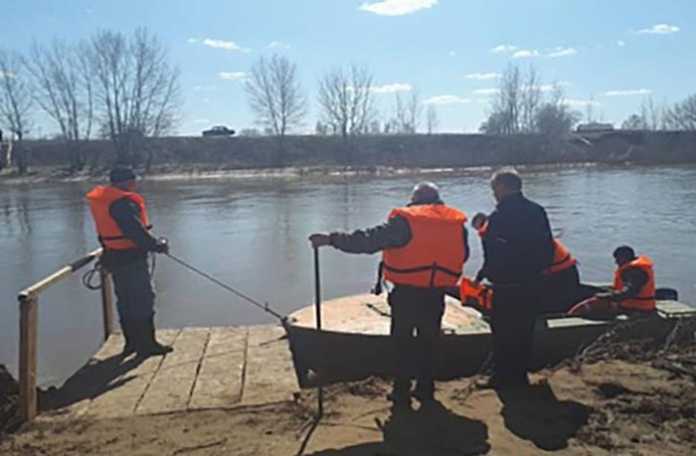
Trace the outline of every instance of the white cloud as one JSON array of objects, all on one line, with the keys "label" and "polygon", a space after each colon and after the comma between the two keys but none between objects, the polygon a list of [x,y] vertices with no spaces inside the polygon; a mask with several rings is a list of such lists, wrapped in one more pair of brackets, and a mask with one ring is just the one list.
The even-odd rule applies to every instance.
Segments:
[{"label": "white cloud", "polygon": [[452,57],[456,56],[456,52],[454,50],[450,50],[448,53],[448,55]]},{"label": "white cloud", "polygon": [[434,96],[429,98],[424,101],[424,104],[440,105],[457,104],[464,104],[469,103],[473,100],[455,95],[440,95],[438,96]]},{"label": "white cloud", "polygon": [[624,47],[626,43],[622,40],[618,40],[616,44],[620,47]]},{"label": "white cloud", "polygon": [[518,48],[517,46],[506,44],[501,44],[489,50],[493,53],[509,53],[517,50]]},{"label": "white cloud", "polygon": [[465,77],[466,79],[479,80],[488,80],[497,79],[501,77],[501,73],[488,72],[490,73],[474,73],[466,74]]},{"label": "white cloud", "polygon": [[380,86],[375,86],[371,87],[371,91],[380,94],[401,92],[410,91],[414,88],[410,84],[406,83],[393,83],[389,84],[385,84]]},{"label": "white cloud", "polygon": [[233,41],[228,41],[216,39],[208,38],[201,39],[197,38],[190,38],[186,41],[189,43],[200,43],[206,46],[213,48],[222,49],[230,51],[240,52],[247,53],[251,52],[251,49],[242,47],[237,44]]},{"label": "white cloud", "polygon": [[640,89],[618,90],[614,90],[608,91],[603,94],[605,96],[625,96],[644,95],[648,95],[652,93],[652,91],[648,89],[642,88]]},{"label": "white cloud", "polygon": [[597,107],[602,104],[594,100],[576,99],[564,99],[562,103],[567,106],[575,108],[583,108],[589,106]]},{"label": "white cloud", "polygon": [[553,51],[549,52],[546,56],[551,58],[555,58],[575,55],[579,52],[574,48],[570,48],[556,47]]},{"label": "white cloud", "polygon": [[291,46],[287,43],[280,41],[273,41],[268,44],[267,48],[272,49],[289,49]]},{"label": "white cloud", "polygon": [[642,34],[670,34],[675,33],[680,31],[680,27],[668,24],[656,24],[651,27],[643,29],[638,30],[637,33]]},{"label": "white cloud", "polygon": [[540,54],[538,50],[534,49],[530,50],[525,49],[517,51],[511,56],[514,58],[531,58],[540,56]]},{"label": "white cloud", "polygon": [[219,72],[218,75],[219,78],[225,80],[236,81],[240,81],[246,79],[246,73],[244,72]]},{"label": "white cloud", "polygon": [[413,13],[422,9],[430,8],[438,4],[438,0],[384,0],[379,2],[367,3],[363,3],[359,8],[360,10],[369,12],[380,15],[393,16],[405,15]]},{"label": "white cloud", "polygon": [[473,91],[473,94],[478,95],[482,95],[487,96],[494,95],[500,92],[500,89],[496,88],[487,88],[485,89],[478,89]]}]

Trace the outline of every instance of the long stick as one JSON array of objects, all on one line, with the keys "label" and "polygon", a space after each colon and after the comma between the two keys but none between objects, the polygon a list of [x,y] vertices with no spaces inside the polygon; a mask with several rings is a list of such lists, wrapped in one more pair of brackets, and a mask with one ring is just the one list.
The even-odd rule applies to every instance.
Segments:
[{"label": "long stick", "polygon": [[[319,251],[318,247],[314,247],[314,261],[315,283],[315,314],[317,331],[321,331],[322,327],[321,308],[321,283],[320,276],[319,255]],[[318,418],[323,417],[323,386],[318,386]]]}]

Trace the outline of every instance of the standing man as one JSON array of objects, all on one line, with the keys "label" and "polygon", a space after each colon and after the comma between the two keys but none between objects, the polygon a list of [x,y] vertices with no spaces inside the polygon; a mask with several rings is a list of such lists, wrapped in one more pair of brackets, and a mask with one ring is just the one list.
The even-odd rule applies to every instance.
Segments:
[{"label": "standing man", "polygon": [[129,167],[117,167],[110,172],[110,186],[97,186],[86,195],[89,203],[103,251],[100,261],[112,274],[121,326],[126,342],[123,352],[124,356],[136,351],[139,356],[161,355],[171,352],[172,348],[158,343],[155,336],[154,317],[154,292],[147,260],[148,252],[168,253],[169,249],[165,240],[159,241],[149,233],[150,227],[144,198],[136,192],[136,176]]},{"label": "standing man", "polygon": [[493,285],[494,290],[491,317],[493,345],[494,374],[486,383],[478,383],[478,387],[504,388],[528,385],[527,370],[531,356],[534,324],[541,305],[545,270],[551,265],[554,251],[551,231],[546,212],[542,206],[525,198],[522,192],[522,180],[514,169],[505,169],[495,173],[491,180],[491,186],[498,206],[489,217],[485,234],[482,238],[484,253],[484,264],[476,280],[488,279]]},{"label": "standing man", "polygon": [[[445,205],[441,200],[437,186],[426,182],[417,185],[413,190],[410,205],[392,210],[386,223],[375,227],[350,233],[335,232],[330,234],[317,233],[310,236],[310,241],[315,248],[327,245],[348,253],[375,253],[383,250],[383,260],[380,269],[384,271],[384,278],[394,285],[388,297],[388,302],[391,308],[391,323],[390,334],[394,344],[396,360],[396,373],[392,391],[387,397],[397,406],[410,406],[411,395],[422,402],[434,400],[434,349],[441,330],[441,323],[445,305],[444,298],[446,288],[455,287],[469,253],[465,223],[467,219],[463,212]],[[414,376],[417,381],[415,390],[411,393],[411,381]]]}]

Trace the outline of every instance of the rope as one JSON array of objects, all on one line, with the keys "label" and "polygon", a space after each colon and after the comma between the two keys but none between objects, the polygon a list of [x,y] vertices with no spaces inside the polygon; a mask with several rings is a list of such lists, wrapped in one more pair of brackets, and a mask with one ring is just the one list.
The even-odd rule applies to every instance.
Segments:
[{"label": "rope", "polygon": [[169,253],[165,253],[168,257],[182,266],[203,277],[216,284],[226,290],[245,300],[255,306],[270,314],[280,320],[284,324],[288,317],[283,316],[269,307],[267,303],[262,303],[241,292],[199,269],[179,258]]}]

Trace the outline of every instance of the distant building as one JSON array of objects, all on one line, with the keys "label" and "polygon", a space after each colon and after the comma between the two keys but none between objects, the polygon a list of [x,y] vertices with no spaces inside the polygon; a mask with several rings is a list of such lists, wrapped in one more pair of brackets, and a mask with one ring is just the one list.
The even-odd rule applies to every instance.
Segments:
[{"label": "distant building", "polygon": [[589,122],[584,124],[579,124],[576,129],[577,132],[588,132],[609,131],[614,131],[614,125],[610,123]]}]

